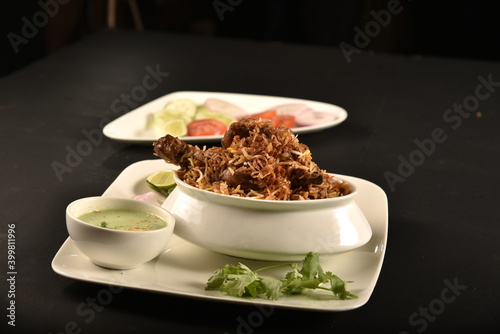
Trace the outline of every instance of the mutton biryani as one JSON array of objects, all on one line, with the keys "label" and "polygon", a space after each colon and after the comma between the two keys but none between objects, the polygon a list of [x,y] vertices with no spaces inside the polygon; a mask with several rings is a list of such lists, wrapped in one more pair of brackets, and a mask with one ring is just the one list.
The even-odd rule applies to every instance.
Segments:
[{"label": "mutton biryani", "polygon": [[312,156],[308,146],[300,142],[290,129],[283,126],[275,127],[272,122],[252,119],[243,119],[231,124],[221,141],[222,147],[201,148],[186,143],[175,137],[167,135],[154,142],[154,154],[162,158],[166,162],[180,166],[177,173],[181,180],[192,186],[217,193],[235,196],[269,200],[306,200],[323,199],[343,196],[348,194],[353,190],[349,184],[320,169],[312,160]]}]

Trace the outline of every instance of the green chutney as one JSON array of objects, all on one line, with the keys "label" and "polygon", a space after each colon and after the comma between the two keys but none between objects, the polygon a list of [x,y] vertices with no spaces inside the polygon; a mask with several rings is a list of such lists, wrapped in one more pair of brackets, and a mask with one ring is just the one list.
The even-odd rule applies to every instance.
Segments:
[{"label": "green chutney", "polygon": [[162,218],[154,214],[141,211],[126,209],[109,209],[107,210],[95,210],[84,214],[78,217],[81,220],[87,223],[101,227],[118,230],[131,231],[148,231],[162,228],[167,226],[167,222]]}]

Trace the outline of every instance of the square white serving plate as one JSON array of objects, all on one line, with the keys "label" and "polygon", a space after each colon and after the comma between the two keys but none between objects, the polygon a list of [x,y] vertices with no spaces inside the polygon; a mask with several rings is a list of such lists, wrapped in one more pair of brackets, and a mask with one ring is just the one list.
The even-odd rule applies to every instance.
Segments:
[{"label": "square white serving plate", "polygon": [[[129,112],[107,124],[103,129],[104,135],[111,139],[122,142],[137,144],[151,144],[163,135],[157,132],[152,123],[153,113],[160,110],[169,102],[181,98],[190,98],[198,104],[202,104],[208,98],[216,98],[224,100],[240,106],[249,113],[261,112],[274,106],[289,103],[304,103],[316,110],[326,112],[335,115],[335,119],[331,121],[309,126],[293,128],[294,133],[301,134],[315,132],[336,126],[341,123],[347,118],[347,114],[346,110],[336,105],[315,101],[291,98],[259,95],[230,93],[210,92],[182,91],[168,94],[156,99]],[[222,136],[205,136],[191,137],[188,136],[179,138],[184,141],[192,143],[214,142],[222,139]]]},{"label": "square white serving plate", "polygon": [[[345,253],[320,257],[321,265],[325,271],[331,271],[343,279],[354,282],[348,285],[348,290],[360,297],[356,299],[338,300],[331,293],[324,291],[315,291],[307,295],[285,296],[275,301],[263,299],[235,298],[216,291],[204,291],[206,283],[216,269],[230,263],[235,264],[241,262],[249,266],[253,270],[277,263],[264,261],[254,261],[222,255],[201,248],[173,235],[166,252],[139,268],[128,270],[111,270],[97,266],[78,250],[70,238],[65,241],[52,261],[52,267],[55,272],[68,278],[95,283],[106,284],[147,291],[225,302],[295,309],[330,312],[351,310],[363,306],[369,299],[374,289],[380,273],[387,245],[388,219],[388,204],[386,194],[380,187],[366,180],[343,175],[338,175],[357,186],[359,192],[356,201],[370,223],[373,234],[371,240],[362,247]],[[137,162],[127,167],[108,188],[102,196],[133,198],[140,194],[150,191],[145,181],[150,174],[160,170],[178,168],[159,159]],[[285,267],[261,272],[262,275],[282,279],[290,269]]]}]

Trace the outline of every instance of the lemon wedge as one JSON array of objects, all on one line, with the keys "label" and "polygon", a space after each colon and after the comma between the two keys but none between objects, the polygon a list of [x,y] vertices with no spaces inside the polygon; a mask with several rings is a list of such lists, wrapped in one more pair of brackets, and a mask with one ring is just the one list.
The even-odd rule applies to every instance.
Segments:
[{"label": "lemon wedge", "polygon": [[182,137],[187,135],[187,125],[185,120],[183,119],[172,119],[163,123],[159,128],[163,136],[164,135],[169,134],[175,137]]},{"label": "lemon wedge", "polygon": [[172,192],[176,185],[174,178],[175,171],[171,170],[162,170],[148,176],[146,180],[147,185],[152,189],[166,196],[168,196]]}]

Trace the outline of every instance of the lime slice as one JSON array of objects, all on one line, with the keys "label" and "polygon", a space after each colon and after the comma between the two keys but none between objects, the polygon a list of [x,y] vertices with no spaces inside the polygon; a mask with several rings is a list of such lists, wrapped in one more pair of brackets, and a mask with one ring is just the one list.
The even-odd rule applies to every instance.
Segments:
[{"label": "lime slice", "polygon": [[153,174],[149,176],[146,180],[147,185],[152,189],[163,194],[163,195],[168,196],[172,192],[176,185],[174,178],[174,170],[163,170]]},{"label": "lime slice", "polygon": [[214,119],[218,120],[222,122],[227,126],[229,127],[231,123],[235,122],[236,118],[230,115],[223,113],[211,110],[205,106],[199,106],[195,115],[194,116],[194,120],[205,119]]},{"label": "lime slice", "polygon": [[161,126],[159,128],[163,135],[169,134],[170,135],[175,137],[179,137],[186,136],[187,134],[187,127],[186,123],[184,119],[172,119],[168,121],[167,121]]}]

